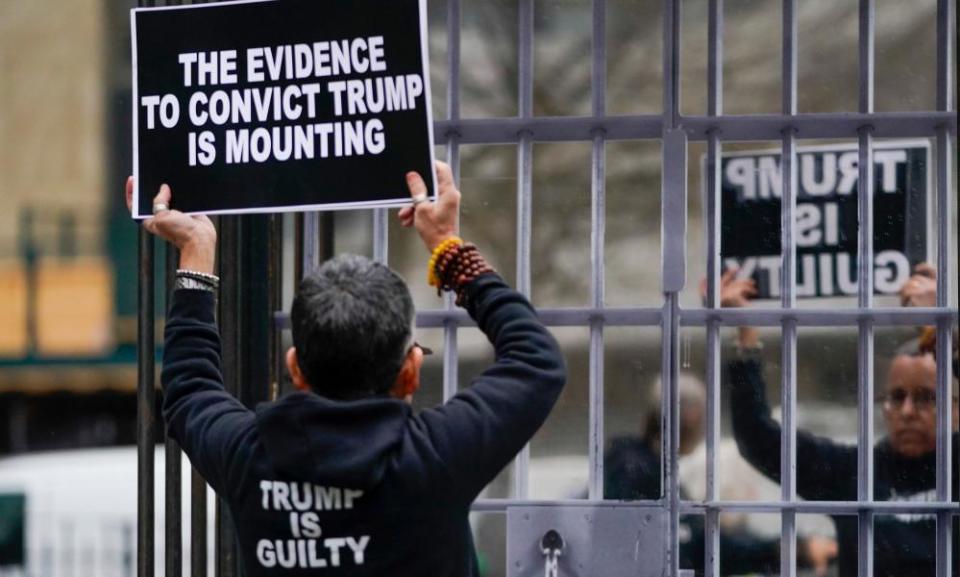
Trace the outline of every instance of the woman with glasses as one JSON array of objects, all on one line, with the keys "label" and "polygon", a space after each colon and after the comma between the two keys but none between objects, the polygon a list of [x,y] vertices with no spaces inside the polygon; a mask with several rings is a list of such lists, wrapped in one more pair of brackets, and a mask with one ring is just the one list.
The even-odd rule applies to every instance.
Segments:
[{"label": "woman with glasses", "polygon": [[[916,345],[898,350],[886,375],[882,404],[887,433],[874,447],[874,501],[936,501],[936,448],[937,444],[936,409],[936,362],[932,354]],[[780,479],[781,425],[770,416],[762,370],[762,349],[757,330],[751,327],[740,327],[736,358],[728,364],[733,430],[741,454],[758,470],[776,482]],[[936,513],[885,513],[874,518],[874,576],[879,577],[934,577],[936,568]],[[807,500],[832,501],[857,501],[858,459],[857,447],[798,430],[796,440],[796,494]],[[839,577],[857,576],[858,521],[856,515],[833,515],[837,533]],[[724,307],[745,307],[756,292],[752,279],[735,279],[735,270],[723,275],[721,300]],[[926,268],[912,277],[902,296],[905,305],[920,305],[930,300],[930,269]],[[958,494],[958,403],[954,396],[952,419],[952,494],[955,501]],[[953,546],[953,568],[958,568],[958,548]],[[959,532],[954,517],[954,540]]]}]

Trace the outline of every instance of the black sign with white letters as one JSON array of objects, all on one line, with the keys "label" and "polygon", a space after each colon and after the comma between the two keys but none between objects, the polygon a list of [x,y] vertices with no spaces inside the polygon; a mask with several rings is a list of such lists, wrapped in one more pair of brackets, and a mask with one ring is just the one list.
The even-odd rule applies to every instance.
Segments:
[{"label": "black sign with white letters", "polygon": [[151,200],[163,182],[173,189],[173,207],[189,213],[237,213],[396,206],[409,201],[404,174],[415,170],[425,178],[430,194],[434,195],[432,119],[427,61],[425,0],[260,0],[132,10],[131,18],[133,52],[135,219],[151,215]]},{"label": "black sign with white letters", "polygon": [[[797,155],[798,188],[795,233],[797,248],[797,297],[828,297],[857,295],[858,197],[858,150],[856,145],[799,148]],[[781,238],[781,176],[779,152],[724,155],[722,159],[721,204],[721,255],[725,269],[738,268],[740,278],[752,277],[757,282],[758,298],[778,298],[780,294]],[[929,146],[926,142],[880,142],[874,146],[874,281],[876,294],[895,295],[910,275],[914,265],[928,258],[927,241],[929,178],[928,172]]]}]

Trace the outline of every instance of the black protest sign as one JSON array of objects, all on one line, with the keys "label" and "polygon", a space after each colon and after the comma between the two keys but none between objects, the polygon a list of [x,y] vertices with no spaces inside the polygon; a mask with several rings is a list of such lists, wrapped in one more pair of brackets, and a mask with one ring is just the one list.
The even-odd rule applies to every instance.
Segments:
[{"label": "black protest sign", "polygon": [[[857,295],[858,197],[858,150],[856,145],[797,148],[797,201],[795,233],[797,248],[796,290],[799,297],[827,297]],[[721,202],[721,256],[725,269],[738,268],[740,278],[752,277],[757,282],[758,298],[778,298],[780,294],[781,238],[781,201],[782,183],[779,152],[724,155],[722,159]],[[925,142],[881,142],[874,146],[874,282],[876,294],[895,295],[910,275],[914,265],[927,259],[927,241],[929,178],[929,145]]]},{"label": "black protest sign", "polygon": [[427,61],[425,0],[265,0],[132,10],[135,218],[151,215],[151,199],[163,182],[172,186],[174,207],[187,212],[232,213],[395,206],[409,201],[404,174],[414,170],[424,177],[431,195],[435,194],[431,105]]}]

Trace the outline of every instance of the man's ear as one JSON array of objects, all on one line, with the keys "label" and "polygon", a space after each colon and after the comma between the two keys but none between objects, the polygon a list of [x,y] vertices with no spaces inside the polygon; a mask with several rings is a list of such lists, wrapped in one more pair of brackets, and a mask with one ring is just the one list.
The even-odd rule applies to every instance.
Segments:
[{"label": "man's ear", "polygon": [[304,391],[308,392],[312,390],[311,385],[307,382],[299,365],[295,347],[290,347],[285,356],[285,361],[294,387],[299,391]]},{"label": "man's ear", "polygon": [[414,346],[408,352],[395,382],[390,392],[393,397],[410,402],[414,393],[416,393],[420,385],[420,371],[423,360],[423,351],[418,347]]}]

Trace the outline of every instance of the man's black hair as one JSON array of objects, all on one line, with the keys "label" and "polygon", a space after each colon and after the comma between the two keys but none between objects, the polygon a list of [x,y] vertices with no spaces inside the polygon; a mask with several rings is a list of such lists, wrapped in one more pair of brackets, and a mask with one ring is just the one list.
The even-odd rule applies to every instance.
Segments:
[{"label": "man's black hair", "polygon": [[387,393],[393,385],[403,363],[411,337],[414,306],[407,286],[402,278],[387,266],[357,255],[345,255],[327,261],[314,273],[306,276],[301,282],[291,309],[292,334],[298,362],[305,378],[315,392],[329,398],[341,400],[357,399]]}]

